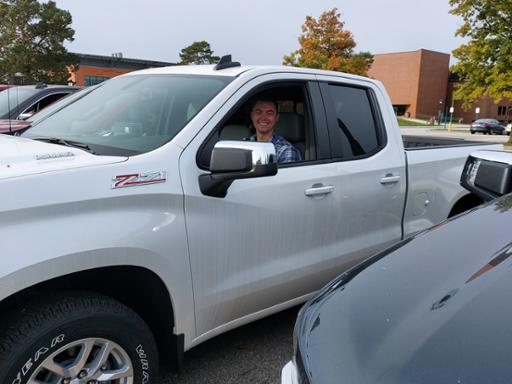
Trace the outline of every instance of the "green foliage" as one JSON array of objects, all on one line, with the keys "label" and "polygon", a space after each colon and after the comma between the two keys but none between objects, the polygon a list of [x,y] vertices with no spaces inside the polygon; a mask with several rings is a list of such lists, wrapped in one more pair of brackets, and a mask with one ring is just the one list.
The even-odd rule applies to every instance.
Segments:
[{"label": "green foliage", "polygon": [[343,29],[344,24],[336,7],[323,13],[318,20],[310,16],[306,16],[306,20],[302,26],[302,34],[299,39],[300,48],[289,55],[285,55],[283,59],[283,64],[301,67],[315,68],[352,73],[366,76],[367,72],[373,61],[373,56],[368,52],[353,53],[356,46],[353,36],[351,32]]},{"label": "green foliage", "polygon": [[456,35],[469,39],[468,43],[462,45],[453,51],[453,56],[458,59],[457,63],[451,67],[451,71],[457,74],[461,82],[454,93],[454,97],[463,101],[463,105],[466,109],[481,96],[490,96],[497,102],[504,98],[512,99],[512,0],[448,0],[452,8],[450,12],[463,18],[463,25],[457,30]]},{"label": "green foliage", "polygon": [[56,7],[56,3],[52,0],[42,4],[36,0],[1,0],[0,5],[0,81],[10,81],[16,76],[22,76],[22,81],[26,84],[41,81],[48,83],[67,83],[69,78],[68,66],[77,66],[78,58],[74,55],[69,53],[63,45],[64,41],[73,41],[74,31],[70,26],[72,18],[69,12]]},{"label": "green foliage", "polygon": [[180,64],[210,64],[217,63],[221,58],[217,56],[214,56],[209,43],[205,41],[196,41],[181,50],[180,57],[181,61]]}]

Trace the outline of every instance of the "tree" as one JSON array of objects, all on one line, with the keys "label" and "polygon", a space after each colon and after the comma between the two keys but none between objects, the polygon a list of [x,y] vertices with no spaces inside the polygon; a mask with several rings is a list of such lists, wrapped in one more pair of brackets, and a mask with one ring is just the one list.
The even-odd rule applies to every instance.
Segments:
[{"label": "tree", "polygon": [[306,20],[302,26],[302,34],[299,39],[300,48],[289,55],[283,57],[283,64],[301,67],[305,67],[339,71],[367,76],[367,72],[373,61],[373,56],[368,52],[353,53],[356,46],[355,41],[351,32],[344,29],[344,24],[336,7],[323,13],[317,20],[311,16],[307,16]]},{"label": "tree", "polygon": [[210,64],[218,62],[221,58],[217,56],[214,56],[209,43],[203,40],[194,42],[190,45],[182,49],[180,55],[181,60],[180,64]]},{"label": "tree", "polygon": [[32,83],[40,81],[50,83],[67,83],[69,78],[68,67],[77,65],[78,59],[76,55],[70,54],[63,45],[64,41],[73,41],[74,31],[70,26],[72,18],[69,12],[56,7],[56,3],[52,0],[42,4],[36,0],[1,0],[0,5],[0,80],[10,81],[16,77],[22,77],[24,83]]},{"label": "tree", "polygon": [[451,13],[462,17],[463,25],[456,31],[456,35],[470,40],[453,51],[453,55],[459,61],[450,68],[460,79],[460,83],[454,93],[454,98],[462,100],[463,107],[467,108],[481,96],[490,96],[497,102],[504,98],[512,99],[512,0],[450,0]]}]

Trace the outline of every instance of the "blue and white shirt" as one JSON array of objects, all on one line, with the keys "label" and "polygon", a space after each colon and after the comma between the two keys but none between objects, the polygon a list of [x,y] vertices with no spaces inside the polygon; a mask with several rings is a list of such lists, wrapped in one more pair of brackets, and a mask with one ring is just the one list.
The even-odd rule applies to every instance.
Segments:
[{"label": "blue and white shirt", "polygon": [[[271,141],[274,145],[276,151],[277,161],[278,164],[298,161],[302,161],[300,152],[290,143],[285,139],[277,134],[273,133]],[[257,141],[256,135],[252,135],[249,139],[249,141]]]}]

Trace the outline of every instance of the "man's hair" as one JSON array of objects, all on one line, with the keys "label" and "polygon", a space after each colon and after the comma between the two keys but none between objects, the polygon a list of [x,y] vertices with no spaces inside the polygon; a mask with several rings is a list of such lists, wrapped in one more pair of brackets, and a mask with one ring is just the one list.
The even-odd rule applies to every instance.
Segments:
[{"label": "man's hair", "polygon": [[254,98],[251,104],[250,111],[252,111],[257,103],[260,102],[264,102],[273,103],[278,114],[280,112],[280,108],[278,102],[273,98],[269,96],[267,96],[261,95]]}]

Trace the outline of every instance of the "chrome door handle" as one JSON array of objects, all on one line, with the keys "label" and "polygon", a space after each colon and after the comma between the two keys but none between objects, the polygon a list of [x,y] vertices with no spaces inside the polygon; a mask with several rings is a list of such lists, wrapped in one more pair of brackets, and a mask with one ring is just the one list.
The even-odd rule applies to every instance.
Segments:
[{"label": "chrome door handle", "polygon": [[311,188],[306,189],[304,193],[305,193],[306,196],[312,196],[325,195],[333,192],[334,190],[334,186],[330,185],[325,186],[321,184],[319,185],[314,184]]},{"label": "chrome door handle", "polygon": [[398,175],[387,174],[386,176],[380,179],[380,183],[384,185],[392,184],[396,183],[400,181],[400,176]]}]

